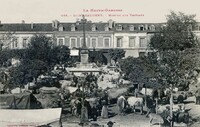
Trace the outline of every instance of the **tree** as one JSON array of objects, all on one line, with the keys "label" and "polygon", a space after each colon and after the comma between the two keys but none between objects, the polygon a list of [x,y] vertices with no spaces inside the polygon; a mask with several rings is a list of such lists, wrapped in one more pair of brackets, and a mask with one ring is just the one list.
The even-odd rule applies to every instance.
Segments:
[{"label": "tree", "polygon": [[51,66],[53,66],[57,64],[63,65],[64,64],[69,62],[67,61],[71,61],[70,56],[70,49],[66,46],[57,46],[55,47],[54,47],[51,49],[49,54],[50,54],[49,62]]},{"label": "tree", "polygon": [[89,51],[89,62],[101,63],[102,64],[107,62],[104,60],[103,51],[101,50],[98,51],[94,50],[93,51]]},{"label": "tree", "polygon": [[15,42],[17,38],[14,36],[12,36],[16,33],[14,32],[6,31],[8,32],[6,32],[0,36],[0,59],[1,57],[0,62],[0,66],[4,66],[8,64],[9,63],[8,60],[12,59],[10,58],[15,58],[19,59],[22,57],[20,57],[23,51],[18,49],[14,49],[12,50],[8,48],[12,45],[10,44],[14,44],[14,42]]},{"label": "tree", "polygon": [[37,59],[47,63],[49,62],[51,56],[50,55],[50,50],[53,49],[53,41],[51,37],[48,37],[43,34],[37,34],[32,37],[25,54],[25,58],[28,59],[32,60]]},{"label": "tree", "polygon": [[116,62],[118,62],[116,61],[124,57],[125,55],[125,51],[122,49],[111,49],[108,51],[110,56],[111,56],[111,60],[112,59]]},{"label": "tree", "polygon": [[155,34],[151,39],[150,46],[153,52],[154,50],[158,55],[157,59],[158,63],[156,70],[158,70],[157,73],[157,79],[160,84],[165,85],[165,87],[170,87],[171,89],[171,96],[170,100],[171,108],[171,117],[172,115],[172,105],[173,97],[172,92],[174,87],[178,87],[181,83],[184,80],[191,79],[193,74],[192,72],[195,70],[196,66],[200,65],[198,60],[197,57],[199,57],[199,46],[194,34],[191,30],[196,27],[195,15],[184,15],[186,14],[180,12],[176,13],[172,11],[170,15],[167,15],[167,22],[165,27],[156,33]]},{"label": "tree", "polygon": [[14,32],[8,31],[6,32],[0,36],[0,51],[2,51],[4,49],[8,49],[13,42],[15,42],[16,39],[18,39],[14,36],[12,36],[16,33]]},{"label": "tree", "polygon": [[122,71],[125,73],[126,77],[129,80],[133,82],[148,84],[150,86],[148,87],[153,87],[153,85],[151,81],[149,80],[155,78],[155,72],[154,68],[152,68],[155,63],[150,63],[154,60],[149,60],[150,58],[150,56],[143,56],[141,57],[136,58],[130,57],[126,58],[119,61],[120,66]]},{"label": "tree", "polygon": [[69,48],[65,46],[59,46],[57,47],[53,45],[53,39],[42,34],[39,34],[32,37],[27,49],[21,50],[19,50],[23,52],[16,53],[16,57],[17,55],[20,59],[21,57],[21,64],[17,67],[12,68],[11,71],[11,81],[10,81],[13,85],[17,85],[17,86],[26,84],[34,79],[38,80],[37,79],[38,76],[47,72],[51,70],[54,65],[59,64],[63,64],[67,61],[69,61]]},{"label": "tree", "polygon": [[[194,34],[191,29],[194,28],[196,24],[196,21],[194,20],[195,16],[193,15],[186,15],[180,12],[177,15],[175,12],[171,12],[171,14],[167,16],[167,25],[157,33],[151,38],[150,46],[153,51],[157,52],[158,56],[158,61],[159,65],[157,69],[159,70],[158,78],[164,79],[165,80],[160,80],[162,84],[173,85],[173,87],[178,86],[183,77],[187,74],[188,75],[194,70],[197,65],[197,62],[192,60],[196,59],[199,54],[198,53],[198,47],[199,47]],[[191,56],[192,54],[193,58],[186,56]],[[196,54],[197,56],[194,55]]]},{"label": "tree", "polygon": [[20,86],[21,87],[29,82],[30,82],[34,79],[38,79],[37,78],[40,74],[44,74],[47,70],[48,68],[47,64],[42,61],[38,60],[34,60],[26,59],[28,60],[23,60],[21,64],[17,67],[13,67],[10,71],[10,84],[12,84],[12,87]]}]

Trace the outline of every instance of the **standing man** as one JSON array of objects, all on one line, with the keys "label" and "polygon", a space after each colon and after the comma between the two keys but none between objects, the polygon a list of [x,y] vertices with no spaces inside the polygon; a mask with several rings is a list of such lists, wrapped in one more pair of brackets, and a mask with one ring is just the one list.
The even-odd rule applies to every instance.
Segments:
[{"label": "standing man", "polygon": [[78,77],[73,74],[75,73],[71,74],[73,75],[73,82],[74,82],[76,87],[77,87],[78,81]]},{"label": "standing man", "polygon": [[82,103],[81,114],[80,121],[79,125],[83,125],[83,126],[88,124],[89,121],[88,116],[88,110],[85,102],[85,98],[82,98]]},{"label": "standing man", "polygon": [[200,104],[200,90],[196,85],[196,89],[197,91],[195,93],[196,100],[196,104]]},{"label": "standing man", "polygon": [[125,100],[124,96],[120,96],[117,101],[117,104],[120,116],[122,114],[124,114],[124,110],[126,106],[126,98]]}]

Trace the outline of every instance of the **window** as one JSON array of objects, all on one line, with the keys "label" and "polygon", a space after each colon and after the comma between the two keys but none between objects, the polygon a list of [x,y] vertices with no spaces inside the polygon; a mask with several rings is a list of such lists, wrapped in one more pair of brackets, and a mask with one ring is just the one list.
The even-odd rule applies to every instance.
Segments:
[{"label": "window", "polygon": [[140,38],[140,47],[147,47],[147,43],[145,38]]},{"label": "window", "polygon": [[155,27],[156,26],[152,25],[150,26],[150,30],[155,31]]},{"label": "window", "polygon": [[64,38],[58,38],[57,46],[65,45],[64,44]]},{"label": "window", "polygon": [[14,40],[13,38],[12,47],[14,48],[18,48],[18,39],[16,37]]},{"label": "window", "polygon": [[71,38],[70,41],[70,45],[72,48],[76,47],[77,39],[75,38]]},{"label": "window", "polygon": [[96,25],[94,23],[92,26],[92,31],[96,31]]},{"label": "window", "polygon": [[71,26],[71,31],[75,31],[75,25],[73,23]]},{"label": "window", "polygon": [[27,38],[23,38],[22,47],[25,48],[26,48],[28,43],[28,39]]},{"label": "window", "polygon": [[116,30],[121,31],[122,29],[122,25],[118,25],[116,29]]},{"label": "window", "polygon": [[109,31],[109,29],[108,25],[105,25],[105,31]]},{"label": "window", "polygon": [[122,38],[117,38],[117,47],[122,47]]},{"label": "window", "polygon": [[144,30],[144,26],[142,25],[140,25],[139,28],[140,31],[143,31]]},{"label": "window", "polygon": [[97,39],[95,38],[91,38],[91,43],[92,47],[96,47],[97,45]]},{"label": "window", "polygon": [[132,37],[130,38],[129,39],[129,47],[134,47],[135,45],[135,39],[136,38]]},{"label": "window", "polygon": [[110,38],[104,38],[104,47],[110,47]]},{"label": "window", "polygon": [[63,31],[64,29],[63,25],[60,24],[59,27],[59,31]]},{"label": "window", "polygon": [[134,31],[134,26],[132,25],[130,25],[129,28],[130,31]]}]

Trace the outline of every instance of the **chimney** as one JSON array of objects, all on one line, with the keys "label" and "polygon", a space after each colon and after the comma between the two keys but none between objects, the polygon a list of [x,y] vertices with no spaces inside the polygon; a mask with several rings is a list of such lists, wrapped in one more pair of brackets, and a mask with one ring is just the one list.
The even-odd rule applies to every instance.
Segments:
[{"label": "chimney", "polygon": [[109,29],[110,28],[114,27],[113,26],[113,20],[111,18],[108,22]]},{"label": "chimney", "polygon": [[76,25],[79,25],[80,23],[80,21],[77,17],[76,21]]},{"label": "chimney", "polygon": [[35,28],[34,27],[33,21],[31,24],[31,29]]},{"label": "chimney", "polygon": [[52,24],[53,29],[55,26],[55,21],[53,19]]},{"label": "chimney", "polygon": [[55,20],[55,28],[57,29],[59,25],[59,21],[57,20]]},{"label": "chimney", "polygon": [[113,27],[115,27],[116,23],[116,21],[113,21]]},{"label": "chimney", "polygon": [[22,20],[21,23],[24,24],[25,24],[25,20]]},{"label": "chimney", "polygon": [[145,24],[145,30],[148,30],[148,26],[149,25]]}]

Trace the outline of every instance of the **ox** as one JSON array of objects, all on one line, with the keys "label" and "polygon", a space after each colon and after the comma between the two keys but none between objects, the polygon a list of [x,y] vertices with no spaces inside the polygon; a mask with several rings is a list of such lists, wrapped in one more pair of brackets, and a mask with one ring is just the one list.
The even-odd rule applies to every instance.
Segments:
[{"label": "ox", "polygon": [[138,106],[140,110],[140,114],[143,114],[143,98],[137,97],[136,97],[132,96],[134,97],[129,97],[127,100],[128,104],[135,113],[136,106],[137,108]]},{"label": "ox", "polygon": [[62,90],[63,89],[68,86],[71,86],[73,82],[72,81],[64,80],[60,80],[59,82],[61,85]]},{"label": "ox", "polygon": [[162,125],[164,124],[164,122],[163,118],[159,115],[154,113],[150,113],[149,116],[150,120],[149,123],[150,121],[150,126],[157,124]]}]

